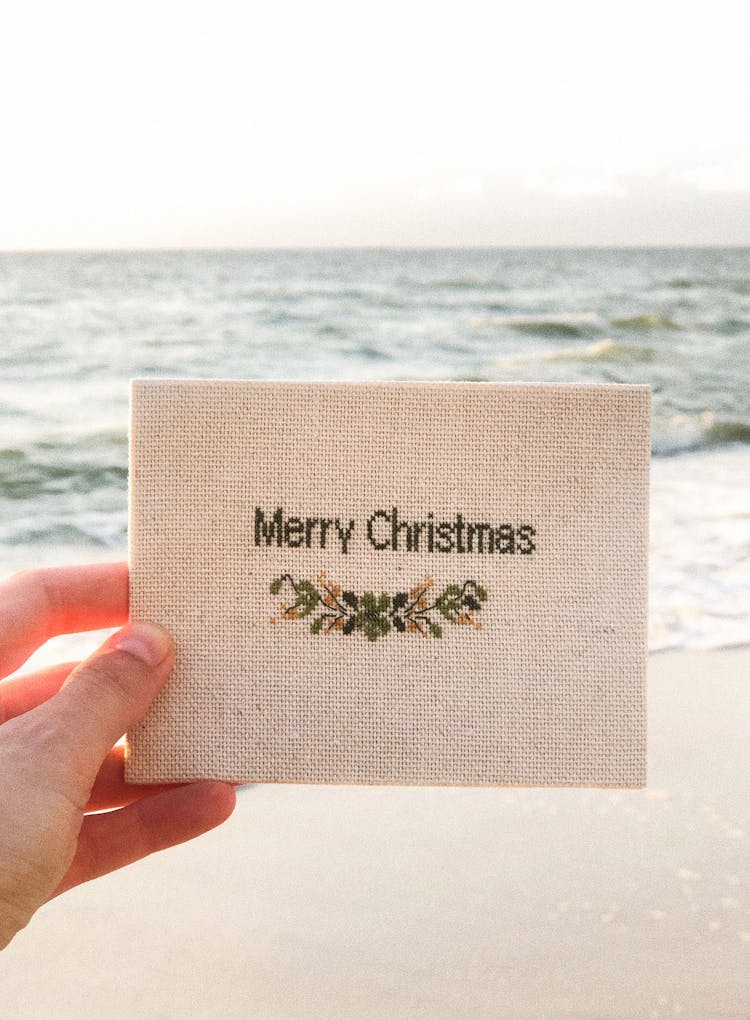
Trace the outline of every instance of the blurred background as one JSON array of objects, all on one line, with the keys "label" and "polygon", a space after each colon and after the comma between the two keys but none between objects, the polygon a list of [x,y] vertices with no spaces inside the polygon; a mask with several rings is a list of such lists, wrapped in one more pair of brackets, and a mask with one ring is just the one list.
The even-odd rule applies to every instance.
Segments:
[{"label": "blurred background", "polygon": [[[186,847],[65,895],[45,909],[0,962],[0,1014],[11,1016],[290,1016],[748,1017],[750,929],[748,698],[750,626],[750,177],[748,11],[745,0],[599,0],[313,2],[10,0],[0,25],[0,578],[24,567],[127,558],[129,381],[133,377],[650,383],[653,390],[649,636],[650,657],[649,787],[646,791],[250,788],[228,825]],[[110,632],[53,638],[23,668],[86,655]]]},{"label": "blurred background", "polygon": [[440,3],[214,3],[35,3],[11,5],[0,36],[0,366],[0,573],[28,565],[127,556],[128,379],[135,376],[321,379],[472,379],[650,383],[654,401],[650,648],[732,646],[750,638],[750,249],[750,143],[744,129],[750,92],[745,49],[750,20],[742,3]]}]

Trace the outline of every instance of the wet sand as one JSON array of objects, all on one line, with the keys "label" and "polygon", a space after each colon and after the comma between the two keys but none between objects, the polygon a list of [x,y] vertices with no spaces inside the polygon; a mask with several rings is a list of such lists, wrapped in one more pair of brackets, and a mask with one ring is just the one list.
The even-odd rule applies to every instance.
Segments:
[{"label": "wet sand", "polygon": [[705,1018],[750,1017],[750,649],[652,655],[649,688],[649,785],[642,791],[528,789],[260,786],[243,790],[233,819],[207,836],[69,893],[46,906],[0,958],[0,1018],[164,1017],[271,1018],[312,1017]]}]

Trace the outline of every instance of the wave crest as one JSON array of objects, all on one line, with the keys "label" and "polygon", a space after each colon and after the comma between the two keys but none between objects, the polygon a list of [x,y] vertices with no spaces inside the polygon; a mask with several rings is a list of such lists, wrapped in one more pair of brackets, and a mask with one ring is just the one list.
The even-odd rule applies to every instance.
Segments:
[{"label": "wave crest", "polygon": [[596,313],[582,312],[532,316],[504,315],[479,317],[472,320],[472,325],[479,328],[494,328],[507,329],[519,333],[552,338],[589,337],[606,330],[606,323]]},{"label": "wave crest", "polygon": [[675,331],[680,329],[680,326],[667,316],[660,313],[643,313],[635,316],[615,319],[611,320],[611,325],[620,329],[643,331],[666,330]]},{"label": "wave crest", "polygon": [[735,444],[750,444],[750,421],[746,420],[718,419],[712,411],[705,411],[698,415],[676,414],[665,420],[654,423],[654,433],[652,443],[652,451],[655,455],[667,456],[695,450],[705,450]]},{"label": "wave crest", "polygon": [[608,338],[596,341],[582,348],[569,348],[558,351],[545,353],[542,357],[544,361],[652,361],[655,356],[655,352],[652,347],[629,345]]}]

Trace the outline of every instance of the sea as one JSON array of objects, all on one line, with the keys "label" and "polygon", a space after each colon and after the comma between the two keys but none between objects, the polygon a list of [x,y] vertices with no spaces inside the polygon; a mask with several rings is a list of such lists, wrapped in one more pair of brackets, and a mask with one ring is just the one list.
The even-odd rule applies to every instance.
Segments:
[{"label": "sea", "polygon": [[[133,377],[323,380],[456,380],[648,383],[653,395],[650,532],[649,647],[654,652],[676,648],[714,648],[750,643],[750,249],[527,249],[219,251],[0,253],[0,579],[26,567],[127,558],[128,422],[129,380]],[[62,637],[64,653],[89,650]]]}]

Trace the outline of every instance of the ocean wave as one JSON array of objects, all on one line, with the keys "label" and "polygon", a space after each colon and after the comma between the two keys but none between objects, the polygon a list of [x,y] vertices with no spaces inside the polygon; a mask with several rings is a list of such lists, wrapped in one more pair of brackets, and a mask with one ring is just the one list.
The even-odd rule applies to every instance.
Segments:
[{"label": "ocean wave", "polygon": [[55,547],[66,546],[83,549],[89,548],[102,549],[123,548],[127,542],[127,516],[118,522],[110,512],[108,515],[101,514],[98,522],[73,522],[39,514],[22,517],[0,526],[0,543],[3,548],[45,546]]},{"label": "ocean wave", "polygon": [[711,327],[716,332],[725,336],[735,336],[750,331],[750,320],[738,317],[728,317]]},{"label": "ocean wave", "polygon": [[329,287],[304,282],[300,284],[280,282],[276,285],[266,284],[234,290],[228,289],[225,296],[229,306],[248,304],[280,304],[285,305],[314,301],[333,301],[348,300],[365,302],[372,301],[378,302],[382,293],[381,288],[354,288],[335,283]]},{"label": "ocean wave", "polygon": [[643,345],[634,345],[605,338],[582,346],[568,347],[550,351],[542,351],[499,359],[499,363],[505,366],[515,366],[552,362],[644,362],[651,361],[657,356],[653,348]]},{"label": "ocean wave", "polygon": [[745,422],[729,421],[716,421],[707,428],[705,433],[708,445],[723,445],[737,442],[750,443],[750,424]]},{"label": "ocean wave", "polygon": [[111,450],[87,446],[85,438],[78,442],[54,443],[47,441],[36,442],[25,448],[11,447],[0,449],[0,497],[15,500],[32,500],[43,494],[83,494],[114,487],[120,489],[127,488],[128,469],[121,452],[119,463],[113,459]]},{"label": "ocean wave", "polygon": [[645,331],[665,330],[676,331],[680,329],[680,326],[667,316],[660,313],[643,313],[635,316],[615,319],[611,320],[611,326],[627,330]]},{"label": "ocean wave", "polygon": [[440,280],[428,285],[431,287],[447,289],[466,290],[508,290],[508,285],[502,282],[478,278],[471,276],[461,276]]},{"label": "ocean wave", "polygon": [[471,320],[474,328],[499,328],[536,336],[554,338],[589,337],[605,330],[607,325],[596,313],[584,312],[580,313],[564,313],[555,315],[523,316],[506,315],[477,317]]},{"label": "ocean wave", "polygon": [[750,293],[750,280],[746,277],[730,277],[720,275],[716,277],[675,277],[658,285],[672,289],[682,290],[695,289],[707,289],[731,292],[742,295]]},{"label": "ocean wave", "polygon": [[656,352],[651,347],[640,345],[631,345],[615,341],[611,339],[602,339],[580,348],[568,348],[558,351],[548,352],[541,356],[544,361],[653,361]]},{"label": "ocean wave", "polygon": [[652,453],[656,456],[669,456],[697,450],[707,450],[737,444],[750,444],[750,421],[718,418],[713,412],[707,411],[697,415],[676,414],[667,419],[654,422],[652,442]]},{"label": "ocean wave", "polygon": [[352,353],[366,361],[373,361],[396,360],[395,356],[391,353],[377,348],[371,345],[365,344],[357,347]]}]

